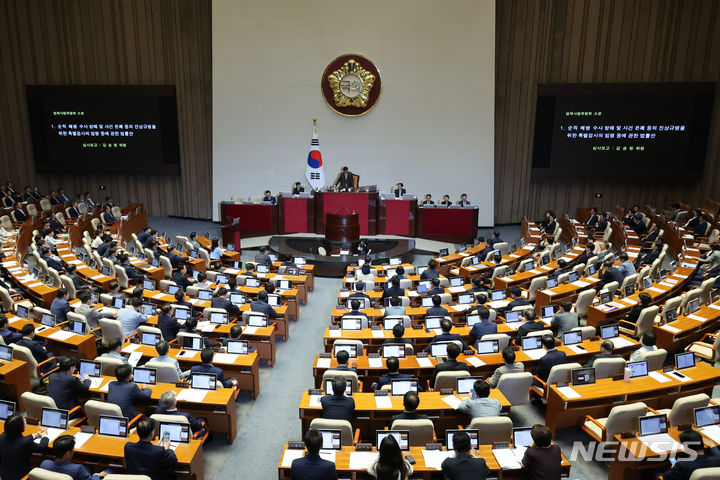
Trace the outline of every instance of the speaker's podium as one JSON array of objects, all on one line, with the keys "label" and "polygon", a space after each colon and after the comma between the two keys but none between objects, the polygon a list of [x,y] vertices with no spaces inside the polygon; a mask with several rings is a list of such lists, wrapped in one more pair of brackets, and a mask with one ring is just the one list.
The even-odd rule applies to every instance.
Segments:
[{"label": "speaker's podium", "polygon": [[222,225],[221,228],[222,239],[223,245],[227,248],[228,245],[232,244],[234,248],[232,249],[236,252],[241,252],[241,226],[239,221],[239,217],[233,219],[232,223],[226,225]]},{"label": "speaker's podium", "polygon": [[355,213],[347,213],[330,213],[326,214],[325,231],[325,237],[327,241],[334,243],[341,243],[346,244],[358,241],[360,236],[359,214]]}]

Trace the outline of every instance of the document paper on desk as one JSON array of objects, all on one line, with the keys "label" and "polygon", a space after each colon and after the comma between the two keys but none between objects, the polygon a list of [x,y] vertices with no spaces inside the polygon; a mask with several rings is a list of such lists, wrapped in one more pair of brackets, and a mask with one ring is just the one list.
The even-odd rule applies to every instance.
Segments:
[{"label": "document paper on desk", "polygon": [[48,336],[48,338],[61,341],[67,340],[75,335],[73,332],[63,331],[65,330],[60,330]]},{"label": "document paper on desk", "polygon": [[257,331],[259,327],[253,326],[247,326],[243,329],[242,334],[249,335],[254,335]]},{"label": "document paper on desk", "polygon": [[322,396],[320,395],[310,395],[309,398],[309,405],[310,407],[314,407],[321,408],[322,406],[321,400]]},{"label": "document paper on desk", "polygon": [[457,396],[453,395],[447,395],[449,396],[441,397],[441,398],[444,402],[454,409],[457,409],[458,407],[461,403],[461,401]]},{"label": "document paper on desk", "polygon": [[485,365],[485,362],[475,356],[469,356],[465,358],[465,361],[475,367],[479,367]]},{"label": "document paper on desk", "polygon": [[710,305],[708,305],[708,307],[716,310],[720,310],[720,305],[712,304]]},{"label": "document paper on desk", "polygon": [[643,437],[638,437],[649,449],[656,453],[660,453],[674,451],[679,451],[684,450],[683,446],[669,435],[665,433],[665,434],[648,435]]},{"label": "document paper on desk", "polygon": [[631,341],[621,337],[616,337],[611,339],[611,340],[613,344],[614,348],[622,348],[630,346],[632,346],[634,343]]},{"label": "document paper on desk", "polygon": [[368,359],[368,363],[370,368],[382,368],[383,366],[383,359],[378,357],[379,358],[370,358]]},{"label": "document paper on desk", "polygon": [[713,440],[716,444],[720,444],[720,426],[716,425],[709,426],[698,429],[702,434]]},{"label": "document paper on desk", "polygon": [[317,367],[315,368],[322,368],[326,369],[330,368],[331,364],[331,358],[318,358],[317,363]]},{"label": "document paper on desk", "polygon": [[122,348],[122,352],[125,353],[129,353],[133,352],[141,346],[140,344],[131,344],[127,346]]},{"label": "document paper on desk", "polygon": [[213,361],[224,364],[234,364],[238,358],[240,354],[217,353],[215,353],[213,357]]},{"label": "document paper on desk", "polygon": [[427,468],[432,468],[436,470],[441,470],[442,463],[445,459],[455,457],[455,451],[431,450],[422,449],[421,451],[423,456],[424,463]]},{"label": "document paper on desk", "polygon": [[375,398],[376,408],[383,409],[389,409],[393,407],[392,402],[392,398],[389,396],[375,396]]},{"label": "document paper on desk", "polygon": [[376,338],[384,338],[385,336],[385,331],[383,330],[372,330],[372,336]]},{"label": "document paper on desk", "polygon": [[74,449],[78,449],[84,445],[87,441],[89,439],[94,435],[90,433],[80,432],[79,432],[74,435],[75,442]]},{"label": "document paper on desk", "polygon": [[349,458],[349,470],[360,470],[364,471],[377,459],[379,454],[376,452],[351,452]]},{"label": "document paper on desk", "polygon": [[128,364],[134,367],[137,366],[138,362],[142,359],[142,352],[134,351],[136,352],[132,352],[128,358]]},{"label": "document paper on desk", "polygon": [[539,348],[535,349],[524,351],[522,351],[532,359],[537,360],[543,357],[544,357],[547,352],[544,348]]},{"label": "document paper on desk", "polygon": [[207,394],[208,390],[201,389],[185,388],[180,391],[177,395],[177,400],[198,403],[202,402]]},{"label": "document paper on desk", "polygon": [[668,325],[664,325],[660,327],[659,328],[672,333],[677,333],[681,332],[681,329],[673,326]]},{"label": "document paper on desk", "polygon": [[510,470],[521,469],[522,467],[521,463],[517,459],[512,449],[508,448],[497,448],[492,450],[494,456],[496,460],[500,466],[502,470]]},{"label": "document paper on desk", "polygon": [[578,354],[584,354],[588,353],[588,351],[577,345],[571,345],[567,347],[572,350],[574,352]]},{"label": "document paper on desk", "polygon": [[335,463],[336,459],[336,450],[322,449],[319,451],[319,455],[322,459]]},{"label": "document paper on desk", "polygon": [[703,317],[698,315],[692,314],[686,316],[686,318],[688,318],[701,322],[705,322],[709,320],[709,319]]},{"label": "document paper on desk", "polygon": [[425,367],[425,368],[433,366],[432,362],[429,358],[425,357],[416,357],[417,364],[421,367]]},{"label": "document paper on desk", "polygon": [[563,387],[559,387],[557,388],[558,392],[568,399],[580,398],[581,396],[580,394],[571,387],[570,386],[567,386]]},{"label": "document paper on desk", "polygon": [[290,468],[294,460],[304,457],[304,449],[286,449],[283,455],[282,463],[282,467]]},{"label": "document paper on desk", "polygon": [[99,388],[105,378],[101,377],[88,377],[87,380],[90,380],[90,387],[88,388],[95,389]]},{"label": "document paper on desk", "polygon": [[459,286],[455,287],[449,287],[448,290],[452,293],[458,293],[465,292],[465,287],[463,286]]},{"label": "document paper on desk", "polygon": [[652,378],[660,383],[666,383],[671,381],[671,379],[670,379],[661,373],[656,371],[652,371],[648,373],[648,376]]},{"label": "document paper on desk", "polygon": [[584,281],[578,280],[571,283],[573,285],[582,288],[586,287],[590,285],[590,283]]}]

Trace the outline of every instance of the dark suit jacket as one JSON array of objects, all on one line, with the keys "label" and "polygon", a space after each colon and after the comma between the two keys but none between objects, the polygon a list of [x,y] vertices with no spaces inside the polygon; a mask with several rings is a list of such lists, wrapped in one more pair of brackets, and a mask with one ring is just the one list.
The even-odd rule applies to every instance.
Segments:
[{"label": "dark suit jacket", "polygon": [[703,455],[698,455],[696,459],[691,461],[679,459],[675,465],[668,471],[662,474],[664,480],[688,480],[694,471],[701,468],[720,467],[720,458],[710,455],[705,454]]},{"label": "dark suit jacket", "polygon": [[42,438],[39,444],[34,443],[32,434],[30,435],[14,439],[9,438],[6,433],[0,434],[0,477],[4,480],[19,480],[23,477],[28,474],[31,469],[29,462],[30,454],[37,453],[46,451],[49,441],[47,437]]},{"label": "dark suit jacket", "polygon": [[89,392],[90,380],[86,380],[82,383],[79,378],[68,374],[67,372],[56,372],[49,376],[48,390],[48,394],[55,402],[58,409],[69,410],[79,405],[78,395]]},{"label": "dark suit jacket", "polygon": [[428,415],[415,412],[402,412],[404,413],[397,414],[392,416],[388,426],[391,427],[393,422],[396,420],[413,420],[428,419]]},{"label": "dark suit jacket", "polygon": [[258,300],[255,300],[250,303],[251,311],[263,313],[270,319],[274,319],[277,315],[275,311],[272,306],[271,306],[266,302]]},{"label": "dark suit jacket", "polygon": [[69,209],[69,213],[71,218],[78,218],[80,214],[80,213],[78,209],[74,207],[70,207]]},{"label": "dark suit jacket", "polygon": [[530,302],[526,299],[521,297],[510,301],[506,308],[509,311],[516,307],[530,305]]},{"label": "dark suit jacket", "polygon": [[340,174],[338,180],[336,184],[340,186],[340,188],[354,188],[353,173],[349,171],[348,172]]},{"label": "dark suit jacket", "polygon": [[127,276],[130,281],[135,280],[142,280],[144,277],[144,275],[138,272],[136,268],[132,265],[128,263],[129,264],[122,264],[121,266],[125,271]]},{"label": "dark suit jacket", "polygon": [[60,298],[55,298],[52,302],[50,307],[51,313],[55,315],[56,324],[64,323],[67,319],[66,315],[71,309],[68,300]]},{"label": "dark suit jacket", "polygon": [[431,383],[434,387],[436,377],[438,373],[445,371],[469,371],[469,365],[463,362],[459,362],[456,360],[448,358],[445,362],[437,364],[434,369],[432,374]]},{"label": "dark suit jacket", "polygon": [[460,453],[455,457],[447,458],[442,462],[441,467],[444,477],[449,480],[484,480],[490,472],[484,459],[479,457],[474,457],[468,453]]},{"label": "dark suit jacket", "polygon": [[445,290],[441,287],[438,286],[433,288],[429,290],[425,293],[425,296],[430,297],[431,297],[436,294],[440,294],[445,293]]},{"label": "dark suit jacket", "polygon": [[28,218],[27,214],[25,214],[21,209],[18,209],[14,210],[16,220],[19,222],[23,222],[27,220]]},{"label": "dark suit jacket", "polygon": [[394,189],[393,194],[394,192],[395,197],[400,197],[406,194],[406,189],[402,188],[403,189]]},{"label": "dark suit jacket", "polygon": [[393,379],[397,379],[412,378],[412,374],[405,374],[397,372],[393,373],[389,372],[379,377],[377,384],[378,389],[385,385],[389,385]]},{"label": "dark suit jacket", "polygon": [[617,267],[612,267],[599,274],[598,277],[604,282],[603,285],[613,282],[618,282],[618,287],[623,283],[624,277],[622,273]]},{"label": "dark suit jacket", "polygon": [[553,366],[560,364],[565,363],[567,359],[566,353],[555,349],[547,351],[546,355],[541,358],[538,363],[534,374],[543,381],[547,380],[550,371]]},{"label": "dark suit jacket", "polygon": [[428,268],[420,275],[420,279],[423,280],[430,280],[434,278],[439,278],[440,274],[440,272],[436,269],[432,269]]},{"label": "dark suit jacket", "polygon": [[517,336],[518,342],[530,332],[545,329],[546,327],[544,323],[538,320],[531,322],[526,322],[519,327],[517,331]]},{"label": "dark suit jacket", "polygon": [[548,448],[528,447],[522,461],[529,480],[536,480],[561,479],[561,449],[556,445],[552,445]]},{"label": "dark suit jacket", "polygon": [[135,410],[134,403],[136,401],[148,400],[152,394],[150,389],[141,390],[134,382],[121,382],[116,380],[109,383],[108,390],[107,402],[120,406],[123,415],[129,419],[133,419],[139,413]]},{"label": "dark suit jacket", "polygon": [[276,198],[273,196],[269,196],[271,197],[263,197],[262,201],[265,202],[270,202],[273,204],[277,203],[276,202]]},{"label": "dark suit jacket", "polygon": [[104,212],[103,215],[103,219],[106,224],[110,225],[114,224],[117,220],[111,212]]},{"label": "dark suit jacket", "polygon": [[173,273],[173,281],[184,290],[188,287],[192,285],[192,283],[189,278],[181,273],[177,271]]},{"label": "dark suit jacket", "polygon": [[178,324],[177,320],[169,315],[162,313],[158,314],[158,328],[161,330],[163,338],[168,342],[176,338],[178,333],[180,329],[180,325]]},{"label": "dark suit jacket", "polygon": [[592,214],[588,220],[585,225],[590,227],[594,227],[597,224],[598,220],[598,216],[594,214]]},{"label": "dark suit jacket", "polygon": [[175,454],[172,450],[166,450],[161,446],[146,442],[140,441],[135,443],[131,442],[125,444],[124,451],[125,462],[128,474],[145,475],[149,476],[153,480],[164,480],[172,477],[165,473],[166,469],[170,469],[174,470],[177,464],[177,458]]},{"label": "dark suit jacket", "polygon": [[426,347],[425,351],[430,353],[431,349],[430,345],[433,343],[455,341],[460,341],[462,344],[462,348],[463,350],[467,349],[467,346],[463,340],[461,335],[457,334],[449,333],[442,333],[437,335],[431,340],[431,344]]},{"label": "dark suit jacket", "polygon": [[230,314],[236,315],[239,314],[239,307],[231,302],[227,299],[221,297],[217,297],[212,300],[211,305],[212,308],[221,308],[226,310]]},{"label": "dark suit jacket", "polygon": [[294,460],[291,465],[290,478],[293,480],[337,480],[338,477],[336,472],[335,463],[323,459],[318,455],[308,455],[304,457]]},{"label": "dark suit jacket", "polygon": [[151,236],[148,232],[144,231],[141,231],[141,232],[137,234],[137,238],[140,243],[144,246],[147,241]]},{"label": "dark suit jacket", "polygon": [[638,258],[635,263],[636,265],[645,264],[652,264],[659,256],[662,250],[658,249],[653,249]]},{"label": "dark suit jacket", "polygon": [[97,479],[97,476],[92,476],[88,470],[84,465],[78,463],[57,461],[46,459],[41,462],[40,468],[62,474],[69,475],[74,480],[84,480]]},{"label": "dark suit jacket", "polygon": [[394,296],[404,296],[405,292],[401,287],[397,287],[391,286],[384,290],[382,297],[382,299],[383,305],[386,298],[391,298]]},{"label": "dark suit jacket", "polygon": [[232,383],[231,379],[225,380],[224,377],[224,371],[218,367],[211,364],[203,364],[201,365],[196,365],[190,368],[192,373],[208,373],[216,375],[216,380],[221,382],[225,388],[232,388]]},{"label": "dark suit jacket", "polygon": [[165,410],[162,406],[158,406],[156,412],[157,414],[172,415],[176,415],[185,417],[188,421],[190,423],[191,429],[194,432],[200,431],[202,428],[202,421],[193,417],[193,416],[186,412],[182,412],[177,410],[178,409],[171,411]]},{"label": "dark suit jacket", "polygon": [[42,342],[25,338],[21,338],[20,340],[16,342],[17,344],[28,348],[37,362],[40,363],[48,359],[49,357],[48,353],[45,348]]},{"label": "dark suit jacket", "polygon": [[323,410],[322,417],[328,419],[335,419],[352,421],[352,417],[355,409],[355,403],[353,398],[331,394],[332,395],[326,395],[321,398],[321,402]]},{"label": "dark suit jacket", "polygon": [[490,334],[497,334],[497,324],[493,323],[488,320],[482,320],[474,324],[470,332],[470,336],[477,342],[483,335]]},{"label": "dark suit jacket", "polygon": [[438,307],[432,306],[434,307],[429,307],[426,312],[426,316],[448,316],[449,314],[448,310],[443,307],[439,306]]},{"label": "dark suit jacket", "polygon": [[54,269],[59,272],[62,272],[64,269],[63,265],[51,257],[47,256],[42,258],[45,260],[48,266],[49,267]]},{"label": "dark suit jacket", "polygon": [[5,328],[6,329],[0,329],[0,337],[2,337],[6,345],[18,342],[22,337],[21,333],[14,332],[10,330]]}]

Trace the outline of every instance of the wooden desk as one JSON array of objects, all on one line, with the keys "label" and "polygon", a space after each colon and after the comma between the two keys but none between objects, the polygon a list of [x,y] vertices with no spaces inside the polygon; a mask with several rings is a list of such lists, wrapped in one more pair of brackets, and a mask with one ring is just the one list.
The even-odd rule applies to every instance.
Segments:
[{"label": "wooden desk", "polygon": [[[374,439],[376,430],[380,430],[389,425],[391,417],[404,411],[403,396],[390,396],[392,403],[392,409],[379,409],[376,405],[374,393],[364,393],[360,392],[352,394],[355,401],[355,416],[352,422],[354,428],[360,428],[360,438],[366,440]],[[469,416],[454,409],[442,399],[443,395],[439,392],[419,392],[420,402],[417,411],[428,415],[433,421],[438,438],[444,435],[445,430],[457,428],[459,424],[467,425],[470,420]],[[312,420],[322,416],[322,407],[310,405],[311,398],[306,390],[302,395],[299,407],[299,415],[302,425],[301,438],[303,438]],[[510,411],[511,404],[498,389],[491,389],[490,398],[496,398],[501,404],[503,411]],[[468,397],[468,395],[461,396],[455,395],[461,399]]]},{"label": "wooden desk", "polygon": [[26,362],[16,359],[12,359],[12,361],[0,363],[0,397],[17,403],[19,411],[24,410],[21,399],[23,393],[31,391],[31,387],[29,378],[28,365]]},{"label": "wooden desk", "polygon": [[106,276],[96,269],[91,268],[86,264],[78,259],[67,244],[57,245],[57,253],[66,265],[76,265],[78,275],[90,284],[100,287],[103,291],[109,291],[109,284],[118,279],[114,276]]},{"label": "wooden desk", "polygon": [[[527,472],[520,470],[512,471],[508,470],[502,471],[493,454],[491,445],[480,445],[478,449],[478,456],[485,459],[488,469],[500,479],[525,479]],[[427,480],[443,478],[441,472],[433,467],[426,465],[422,451],[425,447],[410,447],[408,454],[415,459],[412,478],[420,477]],[[352,478],[370,478],[364,476],[366,469],[354,470],[350,468],[350,455],[355,451],[354,447],[346,446],[336,453],[335,464],[337,473],[345,476],[352,475]],[[285,444],[278,466],[278,480],[290,479],[290,466],[283,466],[283,458],[288,448]],[[569,475],[571,464],[563,454],[562,461],[563,475]],[[375,447],[372,452],[377,452]]]},{"label": "wooden desk", "polygon": [[315,233],[323,235],[325,231],[326,214],[357,212],[359,219],[360,235],[373,235],[377,234],[377,214],[378,192],[374,191],[372,192],[318,192],[315,196]]},{"label": "wooden desk", "polygon": [[230,202],[220,202],[220,217],[222,226],[232,223],[234,218],[239,218],[239,224],[241,227],[241,234],[244,238],[278,234],[278,206],[266,204],[237,204]]},{"label": "wooden desk", "polygon": [[676,321],[662,326],[653,325],[653,331],[656,335],[658,348],[663,348],[667,350],[669,354],[683,350],[689,344],[700,339],[707,333],[715,333],[720,327],[720,301],[708,306],[702,306],[700,310],[691,315],[679,315]]},{"label": "wooden desk", "polygon": [[[252,352],[247,355],[237,355],[235,361],[231,363],[227,363],[218,359],[213,361],[213,365],[217,366],[223,370],[226,379],[233,377],[238,378],[238,389],[242,391],[250,391],[255,400],[259,394],[259,356],[257,352]],[[122,353],[141,352],[143,358],[149,360],[158,356],[154,346],[135,344],[128,342],[123,346]],[[179,362],[183,370],[188,370],[193,366],[201,364],[200,355],[200,351],[196,351],[192,357],[178,356],[181,350],[173,348],[168,352],[169,356],[176,358]],[[221,354],[215,353],[216,358]]]},{"label": "wooden desk", "polygon": [[477,237],[478,207],[448,208],[441,207],[429,208],[423,208],[421,205],[418,209],[416,229],[416,236],[422,238],[456,243],[463,242],[472,242]]},{"label": "wooden desk", "polygon": [[12,277],[15,283],[20,286],[33,301],[41,306],[48,308],[52,302],[57,296],[57,288],[47,286],[39,280],[30,279],[31,273],[23,268],[14,257],[6,257],[1,264]]},{"label": "wooden desk", "polygon": [[[315,265],[311,264],[306,264],[299,268],[299,274],[307,276],[306,285],[308,290],[313,292],[314,288],[314,271]],[[280,266],[282,266],[282,262],[278,261],[271,264],[271,271],[277,272]]]},{"label": "wooden desk", "polygon": [[576,398],[568,398],[559,391],[556,385],[550,386],[546,414],[546,424],[554,433],[559,428],[566,428],[582,425],[586,414],[597,418],[606,417],[613,406],[641,401],[656,409],[671,408],[675,400],[688,395],[700,393],[712,394],[713,387],[720,381],[720,371],[707,363],[702,362],[693,367],[682,372],[692,380],[682,382],[672,375],[664,375],[671,381],[661,383],[649,376],[632,379],[627,383],[621,380],[599,379],[596,384],[571,387],[582,397]]},{"label": "wooden desk", "polygon": [[405,199],[389,197],[381,197],[379,201],[378,210],[378,234],[409,236],[414,237],[416,233],[417,199]]},{"label": "wooden desk", "polygon": [[[54,356],[69,356],[78,359],[93,359],[97,357],[96,337],[92,334],[84,334],[86,335],[73,334],[67,338],[58,338],[58,332],[64,331],[62,327],[51,327],[40,331],[36,331],[36,337],[46,341],[48,350],[53,352]],[[44,326],[39,323],[30,320],[26,320],[11,314],[6,314],[10,328],[19,332],[27,324],[32,324],[36,329]]]}]

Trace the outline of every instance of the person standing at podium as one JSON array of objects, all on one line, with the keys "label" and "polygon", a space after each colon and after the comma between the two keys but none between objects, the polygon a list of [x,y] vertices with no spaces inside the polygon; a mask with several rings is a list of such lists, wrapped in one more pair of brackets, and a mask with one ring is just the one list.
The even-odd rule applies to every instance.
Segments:
[{"label": "person standing at podium", "polygon": [[347,166],[344,166],[334,186],[338,186],[341,190],[346,191],[350,191],[354,189],[354,185],[353,174],[349,170]]},{"label": "person standing at podium", "polygon": [[398,183],[394,191],[394,197],[399,198],[406,194],[406,190],[403,183]]}]

